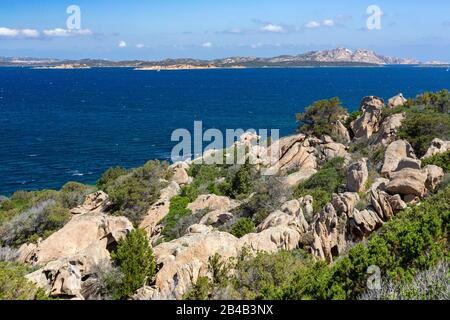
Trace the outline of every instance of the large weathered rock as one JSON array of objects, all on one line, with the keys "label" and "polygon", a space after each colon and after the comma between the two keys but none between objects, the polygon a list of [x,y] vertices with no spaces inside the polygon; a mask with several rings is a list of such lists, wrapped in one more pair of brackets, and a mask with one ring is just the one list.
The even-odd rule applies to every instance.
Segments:
[{"label": "large weathered rock", "polygon": [[303,214],[300,202],[297,200],[292,200],[287,202],[282,206],[280,210],[272,213],[258,226],[257,230],[260,232],[271,228],[283,226],[289,227],[293,229],[298,231],[298,233],[303,234],[308,230],[309,226]]},{"label": "large weathered rock", "polygon": [[252,253],[261,252],[276,252],[282,250],[291,251],[297,248],[301,237],[301,232],[295,228],[287,226],[280,226],[266,229],[259,233],[248,234],[241,238],[239,242],[240,247],[250,249]]},{"label": "large weathered rock", "polygon": [[169,168],[173,170],[173,175],[171,179],[172,181],[176,182],[180,186],[189,184],[192,182],[192,178],[188,176],[187,170],[189,166],[188,166],[186,162],[179,162],[174,164]]},{"label": "large weathered rock", "polygon": [[114,217],[96,213],[87,213],[75,217],[61,229],[36,246],[24,246],[19,250],[27,253],[20,255],[21,262],[30,263],[34,265],[44,265],[44,267],[28,275],[28,279],[43,289],[52,297],[75,298],[82,299],[83,282],[88,278],[94,267],[102,262],[110,260],[110,250],[115,247],[118,241],[134,228],[125,217]]},{"label": "large weathered rock", "polygon": [[86,280],[96,271],[96,266],[110,261],[110,254],[106,248],[106,238],[103,242],[104,245],[93,245],[74,255],[49,262],[42,268],[26,276],[28,280],[34,283],[45,291],[49,296],[58,298],[69,299],[84,299],[83,291]]},{"label": "large weathered rock", "polygon": [[427,174],[426,187],[429,191],[433,192],[436,191],[443,181],[444,175],[444,170],[441,168],[435,165],[428,165],[423,169],[426,174]]},{"label": "large weathered rock", "polygon": [[382,109],[384,108],[384,101],[380,98],[372,96],[364,98],[361,103],[360,112],[361,110],[361,116],[353,122],[352,121],[351,127],[355,138],[370,138],[374,133],[378,131],[380,123]]},{"label": "large weathered rock", "polygon": [[345,250],[347,243],[345,237],[345,227],[347,223],[347,214],[342,214],[338,215],[332,204],[328,204],[318,215],[316,215],[312,224],[313,238],[313,242],[310,249],[311,249],[312,254],[320,259],[325,260],[329,263],[333,263],[333,256],[337,256]]},{"label": "large weathered rock", "polygon": [[347,170],[347,187],[348,191],[353,192],[359,192],[364,191],[369,175],[367,165],[367,159],[364,158],[350,165]]},{"label": "large weathered rock", "polygon": [[[133,229],[131,222],[124,217],[115,217],[97,213],[93,214],[91,213],[74,217],[62,228],[43,241],[39,243],[37,247],[26,255],[22,257],[22,262],[30,263],[34,265],[43,265],[51,261],[75,255],[83,251],[92,246],[98,246],[106,249],[115,243]],[[24,251],[27,248],[23,247]]]},{"label": "large weathered rock", "polygon": [[309,195],[306,196],[299,199],[299,201],[300,205],[303,210],[305,216],[310,217],[312,217],[314,213],[313,205],[313,201],[314,201],[313,197]]},{"label": "large weathered rock", "polygon": [[141,294],[140,299],[181,299],[186,292],[196,283],[199,276],[204,276],[208,275],[208,259],[218,253],[226,260],[232,257],[237,257],[240,251],[239,239],[228,233],[215,231],[205,227],[194,228],[195,233],[190,233],[180,238],[170,242],[161,244],[154,248],[154,253],[157,260],[157,264],[162,266],[156,276],[155,286],[154,290],[147,290],[146,295]]},{"label": "large weathered rock", "polygon": [[404,158],[400,160],[398,165],[395,171],[399,171],[403,169],[410,169],[421,170],[421,161],[417,159],[408,158]]},{"label": "large weathered rock", "polygon": [[414,195],[422,197],[426,194],[426,182],[428,178],[427,172],[424,172],[420,170],[407,168],[396,172],[392,172],[390,175],[391,180],[386,187],[386,191],[391,194],[410,195]]},{"label": "large weathered rock", "polygon": [[340,120],[337,120],[335,124],[332,124],[331,129],[332,132],[334,136],[338,137],[339,141],[343,143],[349,143],[351,140],[350,135],[348,129],[344,126]]},{"label": "large weathered rock", "polygon": [[406,116],[402,113],[398,113],[393,115],[392,115],[382,121],[381,125],[378,131],[375,136],[374,141],[371,143],[374,145],[380,144],[387,145],[396,139],[397,132]]},{"label": "large weathered rock", "polygon": [[344,145],[340,143],[333,142],[332,140],[326,140],[326,142],[322,144],[319,145],[320,155],[320,159],[323,161],[327,161],[334,158],[339,157],[345,158],[347,161],[350,159],[350,155],[347,150],[349,149]]},{"label": "large weathered rock", "polygon": [[169,213],[170,205],[170,200],[175,196],[179,194],[181,190],[179,185],[175,182],[171,182],[167,187],[162,190],[160,194],[160,198],[150,208],[147,214],[143,219],[139,227],[146,230],[147,234],[151,237],[157,237],[160,230],[157,227],[158,223]]},{"label": "large weathered rock", "polygon": [[373,210],[377,213],[380,220],[384,222],[389,220],[398,212],[405,208],[406,208],[406,204],[402,201],[400,196],[398,195],[391,196],[384,191],[372,188],[370,194],[371,202]]},{"label": "large weathered rock", "polygon": [[219,196],[212,194],[206,195],[200,195],[194,202],[190,203],[187,207],[189,209],[194,213],[203,210],[207,210],[216,211],[214,210],[228,211],[233,209],[240,205],[240,202],[236,201],[224,196]]},{"label": "large weathered rock", "polygon": [[437,154],[446,153],[444,152],[450,151],[450,141],[444,141],[440,139],[434,139],[431,144],[427,152],[422,159],[428,158]]},{"label": "large weathered rock", "polygon": [[284,186],[289,187],[294,187],[303,182],[307,180],[312,176],[317,173],[317,170],[313,169],[301,169],[301,170],[288,175],[282,178],[281,177],[281,182]]},{"label": "large weathered rock", "polygon": [[75,208],[71,209],[71,213],[75,215],[80,215],[88,213],[99,213],[103,212],[106,208],[108,204],[108,195],[102,191],[98,191],[87,196],[86,197],[84,204]]},{"label": "large weathered rock", "polygon": [[400,93],[399,94],[393,97],[388,100],[388,105],[390,108],[394,108],[395,107],[404,105],[407,101],[407,99],[403,97],[403,95],[404,94]]},{"label": "large weathered rock", "polygon": [[384,165],[381,170],[381,174],[388,177],[391,172],[397,170],[400,161],[406,158],[416,159],[413,148],[411,146],[407,141],[403,140],[398,140],[391,143],[388,147],[385,153]]}]

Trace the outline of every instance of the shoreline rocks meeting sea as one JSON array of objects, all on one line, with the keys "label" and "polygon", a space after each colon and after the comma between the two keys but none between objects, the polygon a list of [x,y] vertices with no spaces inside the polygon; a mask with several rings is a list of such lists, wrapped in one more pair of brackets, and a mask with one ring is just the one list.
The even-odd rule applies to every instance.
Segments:
[{"label": "shoreline rocks meeting sea", "polygon": [[[189,299],[334,298],[355,299],[371,292],[364,285],[368,265],[379,265],[386,280],[399,279],[408,274],[409,279],[445,260],[449,206],[450,94],[446,90],[436,93],[425,93],[414,99],[407,99],[400,94],[386,101],[376,96],[363,97],[358,111],[348,114],[337,98],[315,102],[296,118],[301,122],[297,133],[271,142],[254,144],[261,137],[248,133],[226,150],[217,150],[224,157],[234,157],[244,149],[242,164],[206,164],[211,152],[197,159],[170,164],[154,160],[139,168],[128,170],[118,167],[109,169],[93,187],[71,182],[59,191],[16,192],[12,197],[0,199],[0,268],[21,268],[20,283],[31,287],[22,296],[31,299],[41,296],[63,299],[123,299],[146,300]],[[274,162],[273,154],[280,172],[271,176],[261,175],[261,171]],[[427,252],[411,249],[422,244]],[[424,255],[434,256],[426,262]],[[322,291],[320,281],[327,284]],[[279,153],[269,152],[278,147]],[[307,292],[312,285],[314,293]]]}]

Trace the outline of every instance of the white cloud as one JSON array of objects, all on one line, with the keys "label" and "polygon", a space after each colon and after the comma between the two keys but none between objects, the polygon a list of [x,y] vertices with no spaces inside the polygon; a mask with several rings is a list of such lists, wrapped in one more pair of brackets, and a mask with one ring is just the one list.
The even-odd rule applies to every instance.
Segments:
[{"label": "white cloud", "polygon": [[261,43],[255,43],[257,44],[252,44],[249,46],[253,49],[256,49],[261,47],[263,45]]},{"label": "white cloud", "polygon": [[316,21],[314,20],[309,22],[305,24],[305,28],[310,29],[315,29],[321,27],[332,27],[336,26],[336,21],[332,19],[327,19],[320,21]]},{"label": "white cloud", "polygon": [[127,47],[127,43],[126,42],[122,40],[122,41],[119,42],[118,47],[121,48],[126,48]]},{"label": "white cloud", "polygon": [[0,37],[11,38],[35,38],[39,37],[40,34],[38,30],[32,29],[13,29],[5,27],[0,27]]},{"label": "white cloud", "polygon": [[214,46],[213,45],[211,42],[205,42],[207,43],[203,43],[202,46],[202,47],[206,48],[210,48]]},{"label": "white cloud", "polygon": [[285,30],[283,26],[269,23],[269,24],[264,25],[260,30],[264,32],[275,33],[280,33],[285,32]]},{"label": "white cloud", "polygon": [[69,29],[56,28],[52,29],[47,29],[43,31],[44,35],[48,37],[61,37],[80,36],[85,36],[92,35],[92,31],[88,29]]},{"label": "white cloud", "polygon": [[309,29],[317,28],[321,26],[319,22],[315,21],[311,21],[309,22],[304,26]]},{"label": "white cloud", "polygon": [[335,21],[331,19],[325,19],[327,20],[323,20],[322,25],[325,26],[331,27],[335,26]]},{"label": "white cloud", "polygon": [[22,33],[25,37],[32,38],[38,38],[40,35],[39,31],[38,31],[34,29],[24,29],[23,28]]},{"label": "white cloud", "polygon": [[136,48],[141,49],[147,47],[145,45],[140,43],[141,44],[137,44],[136,47]]}]

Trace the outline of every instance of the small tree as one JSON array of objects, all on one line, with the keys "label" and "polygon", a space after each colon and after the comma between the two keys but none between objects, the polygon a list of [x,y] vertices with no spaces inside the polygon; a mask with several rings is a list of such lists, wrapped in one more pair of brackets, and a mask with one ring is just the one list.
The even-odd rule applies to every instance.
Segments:
[{"label": "small tree", "polygon": [[121,270],[124,276],[123,277],[121,288],[119,289],[121,297],[127,297],[131,295],[146,283],[152,280],[156,273],[156,262],[145,231],[141,229],[136,229],[127,235],[127,237],[119,241],[117,250],[112,253],[112,258],[117,264]]},{"label": "small tree", "polygon": [[251,219],[247,218],[240,218],[232,227],[231,232],[235,237],[240,238],[247,234],[256,232],[256,227],[254,223]]},{"label": "small tree", "polygon": [[297,120],[301,123],[298,129],[299,132],[307,134],[324,135],[322,134],[332,135],[332,124],[336,123],[337,120],[343,120],[347,114],[346,109],[342,105],[338,97],[335,97],[330,99],[318,101],[307,107],[304,113],[298,113],[296,116]]}]

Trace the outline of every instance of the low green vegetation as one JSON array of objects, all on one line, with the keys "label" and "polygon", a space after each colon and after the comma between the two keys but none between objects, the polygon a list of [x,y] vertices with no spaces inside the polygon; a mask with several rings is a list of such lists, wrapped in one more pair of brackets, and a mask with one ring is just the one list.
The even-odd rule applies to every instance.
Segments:
[{"label": "low green vegetation", "polygon": [[[358,244],[332,265],[328,265],[324,262],[316,261],[308,254],[292,252],[281,252],[274,254],[263,253],[241,259],[231,265],[221,265],[225,269],[234,271],[220,272],[226,275],[226,280],[221,280],[219,286],[215,280],[202,279],[186,297],[191,299],[200,298],[216,299],[221,298],[280,299],[296,300],[315,299],[357,299],[367,292],[368,267],[378,265],[385,280],[399,285],[406,289],[415,286],[414,282],[422,271],[433,269],[444,261],[448,261],[448,230],[450,222],[450,187],[424,200],[421,205],[409,208],[400,213],[384,226],[365,243]],[[440,294],[443,289],[439,286]],[[448,267],[445,272],[448,276]],[[415,297],[420,297],[420,293]]]},{"label": "low green vegetation", "polygon": [[125,168],[121,167],[113,167],[108,169],[102,174],[101,178],[97,181],[96,185],[98,189],[102,189],[104,190],[109,186],[115,182],[118,178],[127,174],[128,174],[128,172]]},{"label": "low green vegetation", "polygon": [[[100,180],[100,184],[106,183],[106,192],[109,195],[113,214],[126,217],[136,225],[140,222],[142,218],[147,212],[150,206],[159,198],[160,192],[167,184],[166,180],[170,178],[171,173],[167,162],[161,162],[156,160],[147,162],[144,166],[133,170],[129,174],[123,175],[122,169],[113,169]],[[118,176],[113,182],[108,178]]]},{"label": "low green vegetation", "polygon": [[446,173],[450,173],[450,151],[447,151],[447,152],[435,155],[422,160],[422,164],[423,166],[430,165],[435,165],[440,167],[445,170],[443,171]]},{"label": "low green vegetation", "polygon": [[190,202],[190,198],[183,196],[176,196],[171,199],[169,208],[169,212],[160,223],[164,226],[164,227],[161,233],[163,236],[165,241],[170,241],[177,238],[178,234],[185,230],[180,230],[180,226],[184,224],[181,220],[192,215],[192,211],[186,207]]},{"label": "low green vegetation", "polygon": [[237,237],[240,238],[250,233],[254,233],[256,232],[256,228],[255,224],[251,219],[247,218],[239,218],[233,225],[231,229],[231,234],[232,234]]},{"label": "low green vegetation", "polygon": [[19,191],[15,193],[8,199],[0,203],[0,245],[5,246],[11,246],[15,247],[27,242],[35,242],[41,238],[45,239],[53,233],[62,227],[69,221],[71,216],[69,210],[83,203],[85,196],[93,191],[92,187],[74,182],[68,182],[60,191],[48,190],[27,192],[25,191]]},{"label": "low green vegetation", "polygon": [[335,97],[330,99],[318,101],[307,107],[304,113],[300,113],[295,116],[301,124],[297,130],[302,133],[315,135],[319,137],[322,135],[329,135],[333,137],[332,125],[338,121],[346,118],[347,112],[338,97]]},{"label": "low green vegetation", "polygon": [[43,291],[27,280],[24,276],[31,271],[29,267],[18,263],[8,262],[0,262],[0,300],[44,300],[48,299]]},{"label": "low green vegetation", "polygon": [[330,160],[315,174],[303,183],[299,184],[294,193],[294,197],[298,198],[310,195],[314,198],[313,208],[315,213],[320,212],[326,204],[331,202],[332,193],[337,192],[339,186],[345,183],[344,159],[339,157]]},{"label": "low green vegetation", "polygon": [[141,229],[135,229],[127,235],[124,239],[120,240],[116,250],[112,252],[111,256],[114,262],[116,263],[123,275],[120,284],[114,294],[116,298],[125,298],[131,296],[137,289],[141,288],[144,284],[152,282],[156,272],[156,262],[145,231]]}]

